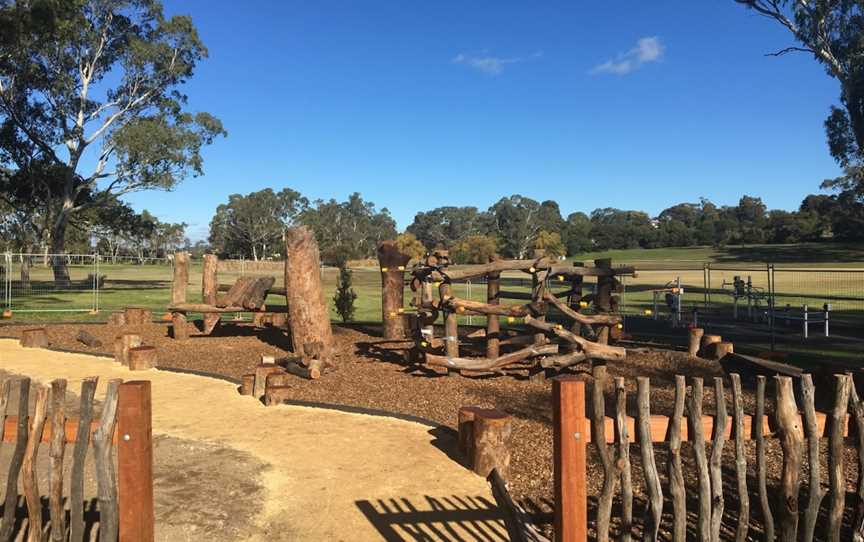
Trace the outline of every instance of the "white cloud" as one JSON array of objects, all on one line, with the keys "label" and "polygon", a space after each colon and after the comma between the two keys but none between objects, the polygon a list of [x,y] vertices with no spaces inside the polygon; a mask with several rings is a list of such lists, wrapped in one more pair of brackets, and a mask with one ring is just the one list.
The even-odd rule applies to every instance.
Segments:
[{"label": "white cloud", "polygon": [[452,63],[465,65],[488,75],[497,75],[501,73],[506,66],[520,63],[536,59],[543,55],[539,52],[526,57],[522,56],[506,58],[493,56],[481,55],[476,55],[461,53],[452,59]]},{"label": "white cloud", "polygon": [[645,64],[661,60],[666,49],[657,36],[652,37],[644,37],[639,39],[635,47],[624,53],[619,54],[615,59],[611,59],[595,67],[591,70],[591,74],[605,73],[619,75],[626,75],[640,68]]}]

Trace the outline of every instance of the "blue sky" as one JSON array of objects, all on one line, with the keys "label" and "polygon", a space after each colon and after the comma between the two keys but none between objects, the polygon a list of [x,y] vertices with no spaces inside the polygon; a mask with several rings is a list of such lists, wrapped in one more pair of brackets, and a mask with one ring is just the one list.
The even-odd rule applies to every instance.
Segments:
[{"label": "blue sky", "polygon": [[564,213],[610,207],[644,210],[654,214],[675,203],[706,197],[720,204],[734,204],[743,193],[762,197],[771,208],[793,209],[826,178],[839,173],[826,147],[823,122],[839,91],[836,84],[809,55],[764,56],[792,43],[790,36],[774,23],[745,10],[731,0],[632,2],[398,2],[394,1],[238,2],[224,0],[166,1],[166,12],[190,14],[211,54],[185,88],[191,109],[211,112],[222,120],[230,135],[205,150],[205,176],[187,180],[170,195],[154,192],[129,195],[127,201],[166,220],[187,222],[192,240],[206,238],[209,219],[228,194],[288,186],[311,198],[344,200],[353,190],[391,212],[402,230],[418,211],[444,205],[475,205],[483,210],[503,196],[518,193],[540,200],[557,199]]}]

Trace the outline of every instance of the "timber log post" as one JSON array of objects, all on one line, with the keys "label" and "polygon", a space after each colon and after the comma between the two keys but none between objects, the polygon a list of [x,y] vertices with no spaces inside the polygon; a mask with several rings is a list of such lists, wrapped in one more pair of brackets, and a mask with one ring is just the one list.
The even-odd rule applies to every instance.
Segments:
[{"label": "timber log post", "polygon": [[[498,315],[491,314],[487,315],[486,340],[486,357],[490,359],[497,359],[500,352],[500,323]],[[491,305],[497,305],[501,302],[499,296],[500,290],[500,272],[493,272],[486,275],[487,283],[487,303]],[[490,262],[496,260],[497,256],[490,257]]]},{"label": "timber log post", "polygon": [[[174,258],[174,269],[172,285],[172,295],[171,302],[173,306],[186,303],[187,299],[187,289],[189,273],[188,264],[188,253],[184,252],[176,252]],[[187,323],[186,314],[182,312],[172,312],[172,324],[173,338],[177,340],[185,340],[189,338]]]},{"label": "timber log post", "polygon": [[294,352],[302,355],[303,345],[307,343],[320,342],[322,346],[322,359],[332,360],[333,340],[328,307],[324,297],[321,281],[320,256],[317,242],[312,230],[306,226],[299,226],[288,229],[285,234],[286,255],[285,268],[285,279],[286,297],[289,313],[289,324]]},{"label": "timber log post", "polygon": [[401,252],[394,241],[383,241],[378,244],[377,253],[381,273],[382,289],[382,312],[383,334],[384,339],[404,339],[406,335],[406,330],[404,312],[404,271],[411,257]]},{"label": "timber log post", "polygon": [[[612,306],[612,292],[614,288],[614,277],[610,274],[607,276],[598,276],[594,302],[597,312],[602,313],[606,313],[611,312]],[[609,326],[602,326],[597,333],[597,342],[601,344],[608,344],[609,336]],[[595,259],[595,267],[605,269],[612,269],[612,261],[609,257],[602,259]]]},{"label": "timber log post", "polygon": [[[211,254],[207,254],[203,256],[202,282],[202,303],[216,306],[219,283],[218,285],[218,256]],[[216,327],[221,319],[219,313],[205,313],[203,316],[203,331],[205,335],[209,335]]]},{"label": "timber log post", "polygon": [[[570,292],[568,296],[568,304],[571,309],[576,312],[580,312],[583,292],[584,276],[575,274],[570,279]],[[577,321],[574,321],[570,329],[574,334],[581,336],[581,323]],[[584,262],[580,262],[574,261],[572,265],[575,267],[584,267]]]}]

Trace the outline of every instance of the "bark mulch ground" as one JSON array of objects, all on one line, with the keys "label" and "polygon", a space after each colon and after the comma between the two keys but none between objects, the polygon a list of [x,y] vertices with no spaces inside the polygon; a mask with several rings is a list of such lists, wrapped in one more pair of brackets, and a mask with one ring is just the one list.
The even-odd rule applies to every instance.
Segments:
[{"label": "bark mulch ground", "polygon": [[[296,380],[293,399],[384,410],[423,418],[439,424],[442,439],[450,439],[455,431],[457,410],[464,405],[498,408],[514,416],[514,445],[512,459],[511,491],[518,500],[541,521],[549,521],[552,507],[552,429],[551,382],[510,376],[473,378],[435,375],[408,363],[398,346],[381,340],[376,328],[336,326],[334,332],[337,345],[335,359],[338,369],[327,373],[318,381]],[[51,347],[90,353],[112,353],[113,337],[122,331],[141,333],[144,343],[159,347],[159,367],[207,372],[237,379],[253,369],[263,355],[282,357],[290,354],[290,341],[282,331],[270,328],[257,330],[252,325],[228,322],[210,336],[194,335],[186,342],[175,341],[169,337],[170,325],[157,323],[136,328],[88,324],[51,325],[47,327]],[[685,352],[654,348],[633,348],[625,360],[608,367],[607,416],[614,411],[613,376],[626,377],[630,415],[635,414],[636,377],[649,377],[651,381],[651,408],[653,414],[668,414],[672,412],[675,374],[705,378],[705,415],[714,413],[713,377],[725,374],[717,362],[689,358]],[[638,450],[631,452],[637,518],[641,515],[643,488]],[[589,495],[596,495],[602,483],[602,471],[596,458],[589,458]],[[696,481],[689,446],[685,443],[684,452],[689,498],[695,496]],[[102,339],[105,345],[102,349],[89,348],[74,339],[81,328]],[[779,449],[772,445],[769,449],[769,484],[776,482],[781,462]],[[748,464],[753,515],[759,517],[753,460]],[[724,476],[734,485],[732,446],[727,443]],[[850,492],[854,486],[856,459],[850,452],[846,465]],[[0,336],[17,337],[25,326],[0,325]],[[665,480],[666,461],[664,447],[657,446],[657,462]],[[753,413],[753,390],[745,391],[745,412]],[[737,502],[727,498],[727,510],[737,510]],[[731,415],[731,398],[727,385],[726,393]],[[754,454],[752,443],[748,443],[748,456]],[[695,510],[695,503],[688,503],[688,509]],[[770,391],[766,403],[772,403]]]}]

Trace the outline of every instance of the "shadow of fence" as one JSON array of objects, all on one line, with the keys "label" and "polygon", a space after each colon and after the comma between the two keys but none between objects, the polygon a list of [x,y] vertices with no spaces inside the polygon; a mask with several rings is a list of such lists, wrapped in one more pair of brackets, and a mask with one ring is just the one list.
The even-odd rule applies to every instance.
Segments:
[{"label": "shadow of fence", "polygon": [[355,501],[356,505],[386,542],[427,541],[456,542],[507,542],[509,538],[502,514],[497,505],[483,497],[455,496],[445,497],[425,496],[425,504],[416,504],[405,498],[396,498]]}]

